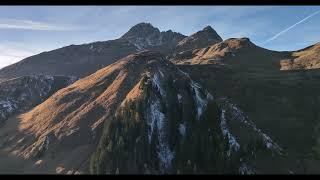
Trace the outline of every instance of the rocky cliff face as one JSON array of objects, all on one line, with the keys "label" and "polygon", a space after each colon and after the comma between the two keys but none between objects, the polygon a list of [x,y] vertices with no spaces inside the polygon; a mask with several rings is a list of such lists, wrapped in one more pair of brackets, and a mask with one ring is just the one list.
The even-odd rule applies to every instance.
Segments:
[{"label": "rocky cliff face", "polygon": [[75,81],[77,79],[74,77],[57,76],[39,75],[35,75],[33,76],[26,76],[18,78],[5,81],[0,83],[0,123],[2,123],[11,115],[18,112],[22,112],[29,109],[38,104],[42,102],[56,91],[62,88],[67,86]]}]

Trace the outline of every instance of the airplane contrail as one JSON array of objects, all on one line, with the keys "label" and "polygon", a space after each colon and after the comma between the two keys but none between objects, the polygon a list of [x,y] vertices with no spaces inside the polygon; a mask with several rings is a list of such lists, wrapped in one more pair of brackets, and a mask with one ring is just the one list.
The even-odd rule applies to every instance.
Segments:
[{"label": "airplane contrail", "polygon": [[262,43],[264,44],[269,42],[275,39],[286,32],[293,28],[299,24],[316,15],[319,13],[320,13],[320,10],[315,12],[303,19],[289,27],[280,32],[264,42]]}]

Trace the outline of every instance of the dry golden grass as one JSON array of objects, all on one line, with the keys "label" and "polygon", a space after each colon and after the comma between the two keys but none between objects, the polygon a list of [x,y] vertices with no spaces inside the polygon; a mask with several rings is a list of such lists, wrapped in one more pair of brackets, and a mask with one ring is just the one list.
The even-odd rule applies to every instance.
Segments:
[{"label": "dry golden grass", "polygon": [[190,58],[184,59],[179,59],[179,57],[173,61],[177,64],[212,64],[219,63],[220,59],[230,55],[230,53],[235,53],[240,50],[243,51],[247,50],[250,48],[252,49],[256,46],[250,42],[249,39],[245,38],[241,38],[237,39],[235,38],[231,38],[216,44],[214,44],[205,48],[197,49],[193,50],[191,54],[192,54]]},{"label": "dry golden grass", "polygon": [[283,60],[279,63],[281,63],[281,70],[289,70],[308,69],[316,69],[320,68],[320,43],[318,43],[314,45],[298,51],[293,52],[291,58]]},{"label": "dry golden grass", "polygon": [[142,91],[140,88],[142,81],[141,79],[134,87],[126,96],[125,100],[121,103],[121,107],[122,106],[126,103],[125,102],[134,100],[141,95]]},{"label": "dry golden grass", "polygon": [[[102,125],[108,118],[113,115],[116,109],[125,99],[133,99],[139,95],[139,88],[142,76],[146,71],[150,70],[150,66],[158,63],[157,56],[154,59],[146,53],[130,55],[104,68],[89,76],[79,80],[67,87],[58,91],[48,99],[31,110],[25,113],[18,115],[3,127],[0,133],[0,137],[5,136],[9,143],[0,149],[5,150],[5,153],[10,153],[17,157],[24,159],[22,163],[29,162],[33,165],[21,172],[62,173],[82,173],[82,171],[87,172],[88,160],[98,141]],[[38,157],[39,150],[45,146],[47,137],[50,137],[49,142],[49,147],[41,157]],[[158,66],[154,65],[153,68]]]}]

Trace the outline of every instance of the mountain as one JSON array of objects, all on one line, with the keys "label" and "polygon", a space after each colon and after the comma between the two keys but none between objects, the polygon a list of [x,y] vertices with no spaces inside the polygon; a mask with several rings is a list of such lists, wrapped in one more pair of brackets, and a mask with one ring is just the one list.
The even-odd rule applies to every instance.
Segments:
[{"label": "mountain", "polygon": [[114,62],[118,59],[125,56],[135,52],[137,48],[132,44],[125,40],[120,39],[116,40],[113,40],[101,42],[96,42],[87,44],[79,45],[72,45],[64,47],[51,51],[38,54],[24,59],[16,63],[9,66],[5,67],[0,70],[0,78],[12,78],[22,76],[39,74],[52,75],[62,75],[69,76],[84,77],[92,73],[101,68]]},{"label": "mountain", "polygon": [[[145,127],[153,121],[152,125],[164,126],[167,121],[164,117],[162,104],[171,97],[175,97],[174,103],[181,101],[188,108],[187,113],[191,113],[193,105],[199,106],[197,111],[191,116],[199,118],[207,105],[207,101],[211,98],[210,94],[202,90],[204,94],[200,97],[199,93],[200,87],[192,82],[189,78],[182,73],[178,71],[174,65],[164,59],[164,57],[157,53],[147,51],[131,55],[108,66],[85,78],[79,80],[75,83],[68,87],[60,90],[41,104],[24,114],[17,116],[9,121],[2,129],[7,134],[0,134],[2,141],[6,143],[7,152],[16,152],[17,157],[26,159],[35,163],[39,161],[46,164],[41,165],[40,170],[37,171],[37,166],[31,166],[36,169],[22,171],[33,172],[44,172],[55,173],[58,166],[66,170],[65,173],[69,170],[80,171],[82,165],[87,168],[91,153],[95,150],[95,146],[102,134],[107,133],[105,129],[102,133],[104,123],[106,127],[112,122],[116,111],[120,111],[120,107],[127,105],[127,101],[133,100],[140,97],[140,85],[143,89],[148,87],[154,92],[144,98],[150,98],[148,106],[149,118],[143,121]],[[170,84],[175,79],[180,87],[180,95],[174,94],[168,94],[167,89],[163,89],[166,83],[166,80],[171,78]],[[141,133],[149,131],[155,131],[160,134],[159,129],[155,128],[149,130],[145,129],[141,129]],[[161,138],[161,142],[165,143],[163,148],[167,148],[168,140]],[[18,138],[24,138],[23,144],[16,144]],[[197,96],[187,96],[192,91],[197,91]],[[185,85],[189,85],[189,90],[185,91]],[[144,141],[148,140],[146,134],[139,134],[145,136]],[[170,153],[170,149],[165,149],[165,153]],[[186,120],[192,117],[189,115],[185,116]],[[166,127],[159,127],[163,131]],[[180,99],[185,97],[186,96],[186,100]],[[172,111],[169,115],[174,115]],[[158,118],[163,116],[163,120]],[[135,122],[135,120],[125,122]],[[11,125],[15,121],[15,126]],[[18,132],[14,129],[20,129]],[[174,132],[177,133],[178,129]]]},{"label": "mountain", "polygon": [[[320,85],[319,81],[320,75],[319,70],[297,71],[273,71],[256,69],[252,68],[248,69],[234,66],[202,65],[178,65],[178,68],[189,74],[191,78],[203,85],[209,92],[214,92],[216,99],[227,97],[233,101],[248,117],[253,122],[260,128],[264,130],[283,150],[283,156],[271,160],[275,156],[263,155],[265,154],[255,155],[261,162],[256,164],[264,165],[263,170],[256,171],[256,173],[264,174],[268,173],[273,174],[277,173],[284,174],[317,174],[319,171],[319,145],[318,141],[319,135],[319,124],[320,114],[317,108],[320,104],[320,99],[319,95]],[[233,128],[240,128],[238,124]],[[244,138],[239,136],[240,141]],[[250,139],[255,136],[252,137],[243,139]]]},{"label": "mountain", "polygon": [[123,35],[120,39],[124,39],[135,45],[139,50],[156,50],[166,54],[171,52],[176,45],[183,39],[187,36],[185,36],[179,33],[171,31],[171,30],[160,32],[158,28],[153,27],[150,23],[139,23],[131,28],[128,32]]},{"label": "mountain", "polygon": [[282,59],[280,63],[281,65],[281,70],[292,70],[311,69],[319,69],[320,67],[320,43],[318,43],[316,44],[300,50],[298,51],[292,52],[291,56],[288,58],[283,60]]},{"label": "mountain", "polygon": [[[87,77],[79,80],[67,87],[58,91],[45,101],[28,112],[13,117],[2,127],[0,153],[9,154],[20,160],[17,164],[12,163],[11,168],[21,167],[19,173],[110,173],[137,174],[150,173],[155,174],[170,173],[253,173],[261,171],[262,163],[255,166],[256,161],[264,162],[271,159],[257,159],[254,154],[262,152],[266,155],[275,154],[274,158],[282,155],[282,148],[260,129],[231,101],[225,98],[217,98],[199,84],[190,78],[190,75],[182,71],[157,52],[149,51],[144,51],[127,56]],[[5,169],[12,171],[8,166],[0,167],[1,172]]]},{"label": "mountain", "polygon": [[179,42],[175,48],[175,51],[179,53],[179,52],[197,49],[199,48],[203,48],[216,43],[223,41],[222,39],[217,33],[211,26],[206,26],[205,28],[185,38]]},{"label": "mountain", "polygon": [[270,70],[280,69],[281,70],[295,70],[320,69],[320,44],[318,43],[309,47],[296,51],[285,51],[279,52],[266,49],[260,47],[251,42],[249,38],[230,38],[218,43],[214,43],[202,48],[195,48],[175,54],[171,57],[171,61],[177,64],[188,64],[192,65],[199,64],[220,64],[238,66],[247,66],[247,68],[262,68]]},{"label": "mountain", "polygon": [[119,39],[78,45],[72,45],[46,52],[41,53],[24,59],[16,63],[3,68],[0,71],[0,79],[8,79],[22,76],[39,74],[54,75],[77,76],[75,77],[82,78],[112,63],[121,58],[133,53],[143,50],[155,50],[166,54],[172,51],[173,48],[177,45],[179,41],[186,37],[180,33],[172,32],[171,30],[164,32],[160,32],[159,29],[154,27],[148,23],[139,23],[133,27]]},{"label": "mountain", "polygon": [[[149,88],[151,95],[142,95],[149,99],[150,104],[145,104],[148,108],[148,118],[139,120],[143,122],[144,129],[141,129],[140,135],[144,137],[144,142],[151,138],[152,132],[165,133],[159,131],[165,131],[168,121],[165,117],[163,104],[171,98],[175,97],[171,103],[175,103],[181,102],[189,110],[185,109],[186,113],[192,113],[192,116],[188,115],[184,115],[185,120],[192,121],[192,118],[199,118],[204,112],[208,102],[211,98],[210,94],[204,91],[181,72],[177,70],[175,66],[158,53],[146,51],[126,57],[104,68],[89,76],[79,80],[75,83],[68,87],[60,90],[45,101],[28,112],[18,116],[10,120],[11,123],[16,122],[16,126],[10,126],[10,122],[1,128],[6,132],[12,132],[0,137],[5,142],[9,152],[15,152],[18,157],[27,159],[35,163],[39,161],[45,163],[39,167],[42,170],[37,171],[37,167],[26,172],[40,172],[55,173],[58,166],[63,168],[65,174],[68,170],[81,171],[82,164],[88,173],[88,162],[90,158],[90,154],[95,150],[96,145],[100,140],[101,135],[110,132],[103,127],[108,127],[110,123],[114,123],[114,116],[115,112],[120,112],[121,107],[127,107],[127,103],[141,97],[142,89]],[[176,86],[180,85],[179,96],[176,94],[169,94],[165,88],[167,79],[171,79],[170,83],[176,82]],[[169,139],[165,139],[162,134],[160,140],[163,144],[164,152],[163,156],[171,153],[168,144]],[[17,138],[23,138],[25,143],[16,144]],[[125,123],[135,122],[137,120],[125,120],[124,118]],[[193,105],[198,106],[198,110],[193,112]],[[130,135],[122,137],[125,138],[138,138]],[[17,125],[21,130],[17,132],[9,129],[17,129]],[[194,91],[198,94],[192,96],[188,95]],[[184,119],[177,120],[175,127],[180,120],[183,125]],[[177,136],[178,128],[174,131],[176,137]],[[157,127],[149,128],[150,122],[152,126],[159,126]],[[161,156],[156,160],[160,164]],[[185,86],[189,86],[189,90],[185,90]],[[149,135],[141,133],[148,131]],[[172,116],[174,112],[167,112]],[[166,163],[163,158],[161,163]],[[200,89],[203,95],[200,96]],[[173,90],[179,89],[171,88]],[[146,153],[142,151],[139,153]]]},{"label": "mountain", "polygon": [[39,75],[32,76],[25,76],[13,79],[6,81],[0,83],[0,124],[2,125],[7,118],[13,114],[18,112],[22,112],[29,109],[42,102],[51,95],[58,90],[62,88],[67,86],[75,81],[77,79],[74,77],[57,76]]},{"label": "mountain", "polygon": [[320,161],[319,127],[320,113],[317,108],[320,104],[320,72],[317,66],[319,51],[319,43],[298,51],[288,52],[271,51],[255,45],[249,38],[231,38],[224,40],[210,27],[206,27],[202,30],[188,37],[171,31],[162,32],[148,23],[139,23],[118,39],[109,41],[70,46],[33,56],[0,70],[0,122],[0,173],[119,174],[302,174],[318,174]]},{"label": "mountain", "polygon": [[[205,53],[205,48],[196,51],[193,56],[171,59],[183,71],[190,74],[191,78],[203,85],[210,92],[214,92],[216,98],[229,98],[259,127],[267,132],[272,138],[283,150],[283,155],[269,161],[262,158],[270,158],[270,156],[261,154],[256,156],[261,160],[254,166],[264,164],[263,170],[255,173],[275,173],[288,174],[315,173],[319,172],[318,164],[320,163],[318,159],[319,155],[318,131],[320,116],[317,108],[320,104],[319,94],[320,86],[319,80],[320,76],[320,69],[303,69],[292,71],[280,70],[281,66],[280,62],[284,59],[290,58],[295,52],[283,52],[271,51],[257,46],[249,42],[245,39],[231,39],[209,47]],[[311,49],[307,48],[298,52],[305,55]],[[230,43],[235,41],[238,43]]]},{"label": "mountain", "polygon": [[258,68],[268,70],[275,70],[277,71],[280,67],[280,60],[289,56],[291,54],[288,52],[278,52],[265,49],[258,46],[251,42],[249,38],[231,38],[215,44],[203,48],[186,51],[177,54],[170,59],[176,64],[187,64],[191,65],[200,64],[208,64],[227,65],[240,66],[243,68]]},{"label": "mountain", "polygon": [[[178,53],[169,60],[178,65],[178,68],[186,72],[196,81],[202,84],[204,88],[211,92],[215,92],[216,98],[229,98],[248,115],[253,122],[263,129],[266,129],[273,138],[282,148],[284,153],[278,158],[269,161],[260,159],[266,155],[256,155],[259,159],[260,163],[252,163],[258,166],[262,162],[265,164],[260,173],[316,173],[320,171],[317,167],[319,154],[318,131],[320,115],[316,108],[320,105],[318,90],[320,86],[318,82],[320,73],[317,67],[319,53],[318,44],[293,52],[287,51],[283,52],[273,51],[259,47],[253,43],[247,38],[231,38],[219,43],[215,43],[204,48],[195,49]],[[303,131],[303,135],[294,133]],[[270,165],[278,164],[273,169]]]}]

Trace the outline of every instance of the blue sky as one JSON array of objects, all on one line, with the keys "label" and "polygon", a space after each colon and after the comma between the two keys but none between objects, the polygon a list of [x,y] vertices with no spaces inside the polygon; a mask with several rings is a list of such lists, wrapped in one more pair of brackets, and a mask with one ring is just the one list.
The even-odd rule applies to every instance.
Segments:
[{"label": "blue sky", "polygon": [[265,48],[275,50],[297,50],[316,43],[320,41],[320,6],[0,6],[0,68],[11,64],[31,55],[69,45],[108,40],[118,38],[134,25],[141,22],[149,22],[162,31],[171,30],[187,35],[189,35],[210,24],[219,34],[224,39],[235,37],[248,37],[256,44]]}]

